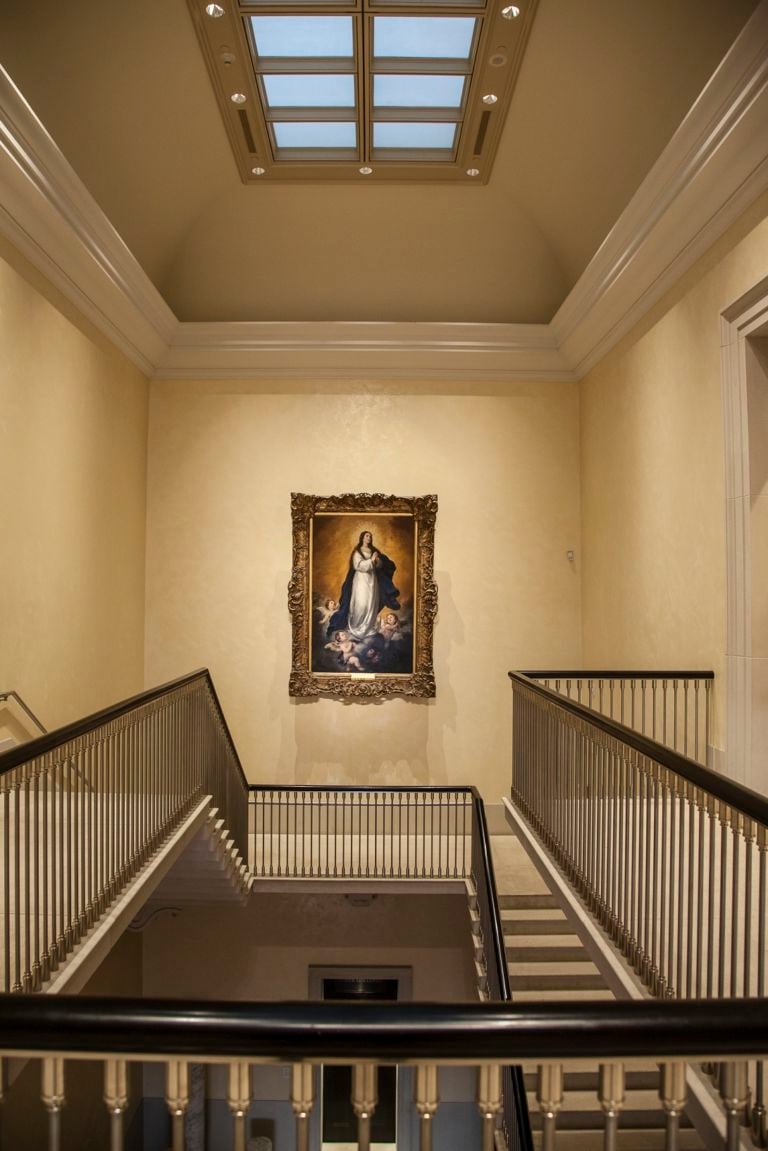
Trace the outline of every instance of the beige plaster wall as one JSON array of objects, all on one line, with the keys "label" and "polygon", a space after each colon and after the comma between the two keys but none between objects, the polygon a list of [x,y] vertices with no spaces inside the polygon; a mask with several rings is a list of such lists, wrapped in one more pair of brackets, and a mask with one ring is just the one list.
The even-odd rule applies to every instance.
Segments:
[{"label": "beige plaster wall", "polygon": [[726,618],[724,448],[721,407],[720,352],[720,313],[766,275],[768,268],[768,197],[763,197],[684,278],[629,337],[581,381],[581,462],[583,551],[582,608],[584,665],[593,667],[710,668],[716,673],[713,743],[717,749],[724,744]]},{"label": "beige plaster wall", "polygon": [[[361,388],[345,395],[327,393],[327,384],[302,383],[295,394],[273,395],[250,384],[220,382],[155,382],[151,388],[148,487],[146,681],[153,685],[200,665],[209,665],[251,781],[416,784],[477,784],[491,801],[508,790],[511,759],[509,669],[533,664],[574,664],[580,660],[579,570],[565,558],[569,547],[579,552],[578,399],[575,385],[521,384],[494,395],[403,394]],[[328,699],[294,703],[287,694],[292,634],[286,592],[292,561],[290,491],[320,494],[375,491],[405,495],[438,493],[435,567],[440,599],[435,634],[437,698],[429,702],[342,703]]]},{"label": "beige plaster wall", "polygon": [[469,916],[465,894],[378,895],[369,906],[352,906],[343,894],[269,893],[252,895],[246,905],[216,903],[182,907],[176,917],[158,915],[143,932],[143,994],[148,997],[206,997],[224,1000],[308,1000],[310,966],[411,966],[413,1000],[460,1001],[476,998],[476,981]]},{"label": "beige plaster wall", "polygon": [[71,308],[5,243],[0,256],[0,688],[16,690],[49,729],[68,722],[141,689],[143,674],[144,573],[147,383],[141,374],[119,353],[73,318]]}]

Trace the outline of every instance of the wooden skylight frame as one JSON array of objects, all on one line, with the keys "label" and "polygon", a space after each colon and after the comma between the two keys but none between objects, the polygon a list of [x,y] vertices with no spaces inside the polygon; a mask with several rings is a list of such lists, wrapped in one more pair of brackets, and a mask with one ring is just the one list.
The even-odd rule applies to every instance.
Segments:
[{"label": "wooden skylight frame", "polygon": [[[430,4],[419,0],[253,0],[187,0],[243,183],[256,184],[267,182],[459,182],[478,185],[487,183],[539,0],[522,0],[511,6],[500,0],[442,0]],[[353,57],[259,57],[250,17],[348,17],[352,20]],[[472,19],[476,24],[468,59],[404,56],[373,59],[375,17]],[[355,107],[284,107],[270,110],[265,98],[265,75],[289,74],[354,75]],[[466,75],[460,106],[434,108],[373,106],[374,75]],[[275,124],[355,123],[354,148],[279,148]],[[420,150],[406,147],[373,147],[374,124],[458,125],[453,145]],[[412,129],[423,136],[428,128]],[[448,135],[442,126],[433,133]],[[510,19],[510,8],[520,13]]]}]

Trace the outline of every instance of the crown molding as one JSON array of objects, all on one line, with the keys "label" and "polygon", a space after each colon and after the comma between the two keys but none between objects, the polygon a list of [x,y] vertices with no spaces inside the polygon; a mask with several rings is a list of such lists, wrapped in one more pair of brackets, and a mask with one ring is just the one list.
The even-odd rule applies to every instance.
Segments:
[{"label": "crown molding", "polygon": [[537,380],[575,381],[575,376],[562,359],[548,325],[336,322],[330,323],[240,323],[180,323],[169,349],[155,371],[155,378],[287,379],[306,378],[376,379]]},{"label": "crown molding", "polygon": [[550,324],[189,323],[177,319],[7,74],[0,67],[0,231],[147,376],[159,379],[359,379],[499,381],[575,381],[599,361],[768,185],[768,0],[763,0]]},{"label": "crown molding", "polygon": [[564,358],[580,378],[609,351],[768,186],[768,0],[761,0],[744,28],[553,319],[551,325]]}]

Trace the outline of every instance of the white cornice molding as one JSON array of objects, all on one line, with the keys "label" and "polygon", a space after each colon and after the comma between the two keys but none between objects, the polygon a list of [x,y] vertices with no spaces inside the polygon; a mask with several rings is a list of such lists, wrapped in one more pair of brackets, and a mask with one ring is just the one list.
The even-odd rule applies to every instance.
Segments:
[{"label": "white cornice molding", "polygon": [[406,380],[575,380],[574,374],[563,361],[548,325],[522,325],[442,323],[243,323],[180,323],[171,345],[155,373],[157,379],[210,378],[234,379],[355,378]]},{"label": "white cornice molding", "polygon": [[550,326],[568,363],[580,378],[608,352],[768,186],[768,0],[762,0],[621,216],[556,314]]},{"label": "white cornice molding", "polygon": [[0,69],[0,231],[147,375],[160,379],[286,379],[500,381],[577,380],[607,353],[768,185],[768,0],[762,1],[671,141],[549,325],[333,323],[191,323],[178,321],[6,73]]},{"label": "white cornice molding", "polygon": [[150,375],[170,343],[178,321],[6,72],[0,67],[0,231],[135,364]]}]

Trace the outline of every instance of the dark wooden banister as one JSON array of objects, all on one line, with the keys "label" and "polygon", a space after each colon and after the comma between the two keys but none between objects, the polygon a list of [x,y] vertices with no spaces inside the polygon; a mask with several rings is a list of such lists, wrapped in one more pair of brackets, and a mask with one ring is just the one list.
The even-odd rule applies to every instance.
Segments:
[{"label": "dark wooden banister", "polygon": [[666,671],[632,670],[549,670],[533,671],[525,670],[518,673],[533,679],[602,679],[655,680],[659,681],[676,679],[685,680],[714,680],[714,672],[710,670],[701,671],[679,670]]},{"label": "dark wooden banister", "polygon": [[0,1050],[9,1053],[59,1052],[159,1057],[192,1056],[290,1061],[459,1062],[486,1060],[501,1063],[585,1058],[601,1060],[639,1058],[675,1059],[713,1057],[756,1058],[768,1052],[768,999],[661,1001],[656,1000],[535,1004],[467,1003],[463,1004],[291,1002],[206,1002],[200,1000],[4,995],[0,1015]]},{"label": "dark wooden banister", "polygon": [[0,754],[0,774],[4,773],[93,732],[109,723],[199,680],[206,680],[245,790],[249,786],[209,671],[203,668],[128,698],[81,719],[65,725]]}]

